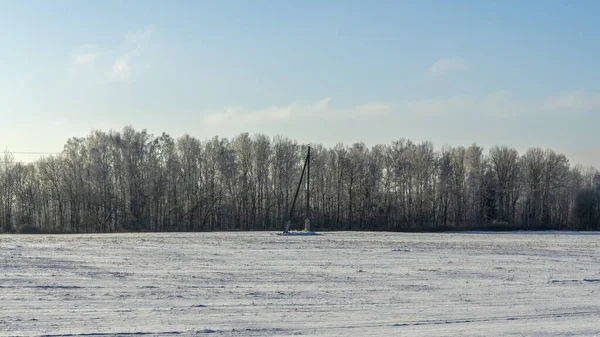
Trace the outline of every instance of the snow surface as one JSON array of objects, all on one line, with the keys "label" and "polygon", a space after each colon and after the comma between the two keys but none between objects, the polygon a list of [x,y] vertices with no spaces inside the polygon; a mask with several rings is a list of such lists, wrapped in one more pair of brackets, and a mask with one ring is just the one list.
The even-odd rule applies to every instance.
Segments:
[{"label": "snow surface", "polygon": [[310,236],[279,236],[264,232],[248,233],[198,233],[124,234],[42,236],[0,235],[0,335],[39,336],[119,335],[290,336],[600,336],[600,235],[577,235],[566,233],[505,233],[489,234],[473,233],[427,234],[345,232]]}]

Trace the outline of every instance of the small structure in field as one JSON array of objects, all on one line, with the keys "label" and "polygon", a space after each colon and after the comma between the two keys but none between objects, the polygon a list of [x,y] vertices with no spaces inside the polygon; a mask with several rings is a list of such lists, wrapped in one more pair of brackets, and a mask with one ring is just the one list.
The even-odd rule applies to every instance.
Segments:
[{"label": "small structure in field", "polygon": [[[300,179],[298,185],[290,210],[288,220],[286,221],[283,233],[278,235],[289,236],[316,235],[320,235],[310,229],[310,172],[310,152],[311,148],[308,145],[307,155],[304,164]],[[304,225],[304,230],[298,231],[290,231],[291,223],[291,218],[292,218],[295,206],[302,183],[305,171],[306,171],[306,217]]]}]

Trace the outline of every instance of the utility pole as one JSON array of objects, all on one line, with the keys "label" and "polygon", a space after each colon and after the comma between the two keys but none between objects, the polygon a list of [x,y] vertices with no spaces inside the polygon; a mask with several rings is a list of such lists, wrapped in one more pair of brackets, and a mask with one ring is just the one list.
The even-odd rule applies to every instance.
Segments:
[{"label": "utility pole", "polygon": [[307,159],[306,158],[307,163],[306,165],[307,169],[307,173],[306,192],[306,212],[305,229],[306,231],[310,231],[310,208],[309,204],[310,198],[310,150],[311,150],[310,146],[308,146]]},{"label": "utility pole", "polygon": [[[306,170],[309,165],[310,152],[310,148],[309,146],[307,156],[304,163],[300,179],[298,183],[297,189],[291,206],[289,214],[288,219],[285,224],[284,233],[288,233],[296,202],[299,193],[302,185],[302,180],[304,176]],[[308,222],[309,202],[308,194],[309,192],[309,183],[307,178],[307,198],[306,207],[307,217],[305,221],[305,229],[311,226]]]}]

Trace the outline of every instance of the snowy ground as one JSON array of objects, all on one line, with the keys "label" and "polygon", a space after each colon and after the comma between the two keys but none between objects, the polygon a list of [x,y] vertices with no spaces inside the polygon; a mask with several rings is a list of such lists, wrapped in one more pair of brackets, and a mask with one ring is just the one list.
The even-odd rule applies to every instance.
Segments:
[{"label": "snowy ground", "polygon": [[0,335],[40,335],[53,336],[146,334],[153,335],[265,336],[600,336],[600,235],[578,235],[573,233],[447,234],[359,233],[325,233],[319,236],[278,236],[273,233],[198,233],[46,236],[0,236]]}]

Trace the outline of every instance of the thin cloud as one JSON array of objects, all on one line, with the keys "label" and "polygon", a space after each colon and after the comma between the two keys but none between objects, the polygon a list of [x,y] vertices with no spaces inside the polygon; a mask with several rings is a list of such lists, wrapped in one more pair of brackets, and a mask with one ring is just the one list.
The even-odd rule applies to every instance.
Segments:
[{"label": "thin cloud", "polygon": [[328,97],[320,100],[308,103],[294,103],[283,106],[276,106],[259,109],[247,109],[240,107],[236,107],[226,108],[220,111],[211,112],[205,115],[204,122],[209,125],[230,124],[230,123],[247,125],[249,124],[268,123],[313,118],[317,118],[321,120],[331,120],[351,118],[370,117],[380,116],[391,111],[391,107],[388,103],[376,102],[345,108],[336,108],[331,105],[332,99]]},{"label": "thin cloud", "polygon": [[128,55],[124,55],[120,57],[114,62],[114,63],[111,70],[111,74],[113,78],[120,78],[122,79],[129,78],[131,71],[130,58]]},{"label": "thin cloud", "polygon": [[150,41],[155,29],[154,25],[148,25],[145,29],[138,31],[130,32],[126,34],[124,46],[125,51],[115,59],[109,73],[111,78],[119,80],[125,80],[130,79],[134,71],[138,67],[135,61],[141,56],[143,49],[148,43]]},{"label": "thin cloud", "polygon": [[444,98],[409,100],[394,104],[383,102],[374,102],[348,107],[337,107],[332,104],[332,98],[325,98],[317,101],[306,103],[293,103],[288,105],[267,107],[259,109],[250,109],[242,107],[230,107],[206,113],[203,120],[206,125],[222,125],[226,124],[257,125],[266,123],[314,119],[324,121],[328,121],[363,118],[374,118],[383,116],[393,113],[400,116],[463,116],[486,116],[498,119],[553,112],[571,113],[600,110],[600,94],[571,93],[555,95],[539,100],[529,100],[516,98],[509,89],[480,96],[452,96]]},{"label": "thin cloud", "polygon": [[459,116],[473,115],[505,118],[535,114],[542,114],[551,112],[570,113],[596,111],[600,112],[600,95],[598,94],[576,92],[559,94],[539,100],[528,100],[515,98],[510,90],[505,90],[481,96],[453,96],[445,98],[416,100],[402,102],[394,108],[400,113],[411,115],[436,116],[446,115]]},{"label": "thin cloud", "polygon": [[79,81],[87,81],[87,82],[99,80],[103,81],[110,80],[130,80],[134,74],[145,67],[143,58],[146,56],[145,49],[150,42],[155,30],[155,25],[149,25],[142,29],[126,33],[120,46],[101,48],[93,44],[82,45],[72,48],[70,64],[67,70],[67,76],[71,81],[75,78]]},{"label": "thin cloud", "polygon": [[88,45],[83,45],[73,48],[71,55],[71,64],[76,66],[87,65],[94,63],[97,58],[98,54],[98,49],[96,45],[90,44],[86,44]]},{"label": "thin cloud", "polygon": [[548,98],[545,102],[544,106],[546,110],[555,111],[591,111],[600,110],[600,94],[594,94],[583,92],[568,92],[552,97]]},{"label": "thin cloud", "polygon": [[89,64],[94,62],[96,58],[96,54],[92,53],[81,53],[79,54],[73,54],[72,57],[72,63],[76,65],[80,65]]},{"label": "thin cloud", "polygon": [[500,118],[505,118],[540,111],[541,104],[515,99],[509,91],[503,91],[477,97],[473,96],[454,96],[446,98],[434,99],[427,99],[412,101],[407,101],[399,104],[398,111],[403,114],[426,116],[466,116],[471,115],[486,116]]},{"label": "thin cloud", "polygon": [[365,105],[358,106],[356,110],[362,115],[369,116],[373,116],[386,114],[390,112],[392,108],[390,104],[381,102],[372,102],[374,103],[363,104]]},{"label": "thin cloud", "polygon": [[238,107],[231,107],[220,111],[207,114],[203,120],[208,124],[215,125],[229,123],[253,124],[261,121],[266,122],[272,122],[280,120],[284,120],[288,118],[291,111],[291,107],[275,107],[262,110],[249,110]]},{"label": "thin cloud", "polygon": [[464,71],[468,69],[467,62],[461,57],[455,57],[451,58],[443,58],[438,60],[431,65],[428,70],[428,74],[435,77],[444,75],[448,73],[455,72]]}]

